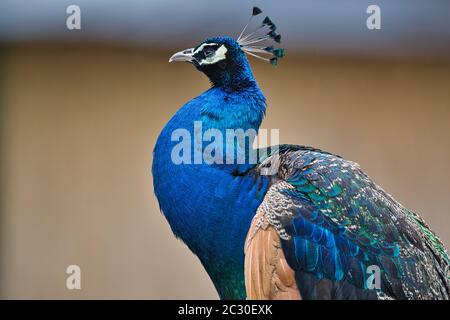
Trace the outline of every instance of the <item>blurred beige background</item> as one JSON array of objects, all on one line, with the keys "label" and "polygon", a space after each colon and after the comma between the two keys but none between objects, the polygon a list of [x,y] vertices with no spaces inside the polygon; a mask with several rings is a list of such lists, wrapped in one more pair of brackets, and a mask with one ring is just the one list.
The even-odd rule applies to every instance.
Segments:
[{"label": "blurred beige background", "polygon": [[[2,50],[2,72],[1,217],[0,298],[150,298],[213,298],[218,297],[201,265],[182,243],[174,238],[158,206],[152,190],[151,166],[153,145],[161,128],[181,105],[209,87],[206,78],[187,64],[166,62],[172,52],[140,48],[123,48],[116,46],[12,45]],[[263,128],[280,128],[280,142],[310,145],[334,152],[360,163],[371,177],[403,204],[421,214],[446,244],[450,246],[450,61],[439,59],[358,59],[288,54],[276,69],[258,60],[251,60],[255,75],[268,99],[269,107]],[[82,271],[82,290],[68,291],[65,286],[67,265],[79,264]]]}]

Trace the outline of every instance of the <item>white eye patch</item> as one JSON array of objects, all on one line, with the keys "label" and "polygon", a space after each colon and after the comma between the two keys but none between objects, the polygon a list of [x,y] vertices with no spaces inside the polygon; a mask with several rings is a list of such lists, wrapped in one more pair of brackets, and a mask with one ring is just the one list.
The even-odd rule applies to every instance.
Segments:
[{"label": "white eye patch", "polygon": [[[200,65],[204,65],[213,64],[219,61],[226,59],[226,54],[228,50],[227,49],[225,45],[221,45],[214,53],[208,56],[207,56],[200,61],[199,62]],[[217,45],[219,44],[211,43],[205,43],[200,46],[195,50],[194,54],[195,54],[203,50],[205,46]]]}]

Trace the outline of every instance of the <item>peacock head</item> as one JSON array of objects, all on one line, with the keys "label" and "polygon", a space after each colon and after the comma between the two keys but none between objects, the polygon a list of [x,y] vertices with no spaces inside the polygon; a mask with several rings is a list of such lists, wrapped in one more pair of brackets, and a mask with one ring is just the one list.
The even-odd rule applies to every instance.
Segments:
[{"label": "peacock head", "polygon": [[247,34],[245,32],[254,17],[258,15],[262,12],[258,7],[253,7],[252,16],[237,39],[230,37],[215,37],[207,39],[194,48],[190,48],[176,53],[170,57],[169,62],[176,61],[183,61],[193,64],[198,70],[203,72],[210,80],[213,86],[225,87],[235,89],[240,87],[244,87],[254,82],[253,76],[247,59],[246,54],[268,62],[274,66],[276,66],[279,59],[284,56],[284,49],[275,47],[267,42],[281,43],[281,35],[276,33],[276,27],[269,17],[264,18],[261,25],[255,30]]}]

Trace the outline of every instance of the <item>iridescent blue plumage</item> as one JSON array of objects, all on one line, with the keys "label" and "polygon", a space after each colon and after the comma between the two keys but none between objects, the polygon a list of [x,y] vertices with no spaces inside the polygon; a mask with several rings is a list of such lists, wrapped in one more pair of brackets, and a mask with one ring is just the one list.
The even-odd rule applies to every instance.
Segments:
[{"label": "iridescent blue plumage", "polygon": [[[205,42],[228,44],[234,61],[240,65],[233,67],[228,75],[220,74],[213,77],[213,87],[189,102],[178,111],[161,132],[154,150],[154,157],[152,170],[154,179],[154,189],[162,210],[166,216],[175,235],[181,238],[200,259],[211,277],[222,298],[245,298],[243,267],[244,255],[242,247],[251,220],[264,195],[268,185],[267,178],[253,174],[243,175],[232,175],[237,167],[232,165],[184,164],[174,164],[171,158],[172,149],[180,141],[172,141],[172,133],[178,129],[185,129],[194,137],[194,121],[201,121],[203,132],[212,127],[223,132],[227,129],[258,129],[264,116],[265,108],[265,99],[254,79],[247,61],[235,40],[228,38],[212,38]],[[206,72],[214,72],[211,65]]]},{"label": "iridescent blue plumage", "polygon": [[[258,210],[278,233],[286,261],[295,273],[295,280],[303,299],[375,299],[382,298],[405,299],[448,299],[450,290],[449,273],[449,258],[443,245],[418,216],[405,208],[379,187],[354,163],[323,151],[301,146],[283,145],[268,155],[261,149],[257,163],[229,163],[196,163],[194,154],[209,145],[210,141],[192,141],[183,157],[189,159],[188,163],[174,163],[173,150],[180,140],[172,135],[180,129],[190,137],[201,136],[211,128],[225,136],[227,129],[258,130],[266,111],[266,101],[254,78],[241,43],[229,37],[209,38],[196,47],[176,54],[170,59],[190,62],[210,79],[212,88],[185,104],[164,127],[156,143],[152,169],[155,192],[162,210],[176,236],[182,239],[199,258],[214,283],[222,299],[246,299],[244,272],[244,243],[253,219]],[[253,142],[251,138],[244,144],[231,144],[225,140],[220,143],[225,151],[231,147],[233,155],[249,153]],[[367,279],[369,266],[378,266],[381,271],[381,288],[368,288]],[[278,158],[278,169],[270,175],[261,174],[268,162]],[[266,24],[274,30],[274,24],[267,17]],[[284,56],[284,52],[276,49],[276,57]],[[225,162],[229,155],[227,151],[220,158]]]},{"label": "iridescent blue plumage", "polygon": [[[296,272],[297,283],[303,296],[308,298],[371,299],[386,297],[397,299],[448,299],[450,288],[448,280],[448,255],[440,241],[418,216],[405,208],[379,187],[354,163],[328,153],[298,146],[280,146],[280,168],[277,178],[288,183],[280,193],[290,200],[282,206],[282,211],[274,207],[280,227],[287,234],[282,241],[284,252],[290,265]],[[372,291],[368,287],[369,269],[373,265],[381,270],[381,287]],[[317,288],[328,289],[316,291]]]}]

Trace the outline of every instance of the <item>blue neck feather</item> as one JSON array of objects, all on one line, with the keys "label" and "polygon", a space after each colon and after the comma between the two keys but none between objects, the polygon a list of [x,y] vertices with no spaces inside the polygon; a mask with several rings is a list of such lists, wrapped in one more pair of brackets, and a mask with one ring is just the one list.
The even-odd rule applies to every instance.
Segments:
[{"label": "blue neck feather", "polygon": [[172,132],[177,129],[184,128],[194,137],[194,121],[202,121],[202,131],[212,128],[219,130],[225,134],[226,129],[258,129],[265,114],[265,99],[253,77],[246,58],[242,55],[243,59],[239,69],[240,76],[222,75],[220,80],[212,78],[213,87],[184,105],[165,126],[158,138],[154,151],[153,167],[154,187],[161,209],[166,217],[175,235],[183,240],[186,244],[199,258],[216,286],[221,298],[245,298],[243,267],[244,263],[244,242],[251,220],[263,198],[267,188],[268,182],[265,177],[254,177],[249,174],[236,176],[230,173],[234,170],[233,165],[183,164],[174,164],[171,157],[172,149],[179,141],[171,141]]}]

